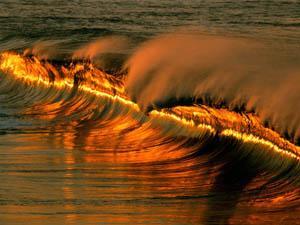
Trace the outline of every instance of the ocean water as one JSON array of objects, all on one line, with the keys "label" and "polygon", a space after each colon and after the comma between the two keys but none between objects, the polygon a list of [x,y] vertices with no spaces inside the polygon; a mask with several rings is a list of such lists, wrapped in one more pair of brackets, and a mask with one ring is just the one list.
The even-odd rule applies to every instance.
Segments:
[{"label": "ocean water", "polygon": [[[218,0],[188,0],[184,1],[158,0],[141,1],[127,0],[83,0],[58,1],[54,0],[1,0],[0,5],[0,62],[6,61],[2,53],[9,51],[18,54],[20,61],[11,61],[27,67],[0,67],[0,224],[6,225],[23,224],[121,224],[150,224],[191,225],[204,224],[300,224],[299,154],[300,121],[299,117],[300,63],[300,0],[244,0],[240,1]],[[172,122],[174,118],[155,117],[151,110],[165,108],[171,115],[178,115],[194,121],[195,111],[209,119],[201,121],[210,127],[199,127],[200,131],[183,122]],[[247,139],[236,140],[238,136],[224,137],[229,129],[255,135],[261,139],[252,142]],[[263,141],[265,137],[281,149],[288,149],[289,155]],[[210,108],[194,109],[196,103]],[[226,68],[219,73],[210,72],[220,67]],[[256,126],[256,117],[250,118],[253,112],[261,121]],[[240,75],[236,80],[229,75],[236,72]],[[116,99],[116,95],[125,96],[126,101]],[[83,69],[77,69],[76,64],[84,63]],[[252,50],[264,53],[253,56]],[[183,38],[172,39],[183,32]],[[75,59],[73,53],[79,53],[80,57]],[[142,108],[137,111],[135,102]],[[188,109],[175,107],[187,105]],[[72,74],[70,86],[68,74]],[[195,102],[194,93],[200,100]],[[207,74],[215,79],[206,79]],[[193,33],[191,38],[184,35]],[[200,85],[204,78],[207,83]],[[48,76],[46,85],[45,70]],[[257,75],[247,76],[258,71]],[[227,80],[234,81],[231,86]]]},{"label": "ocean water", "polygon": [[184,26],[199,27],[205,32],[213,33],[220,32],[243,36],[260,37],[266,39],[274,39],[279,42],[291,42],[299,44],[299,1],[294,0],[280,1],[224,1],[164,1],[91,1],[11,1],[1,1],[1,49],[22,48],[35,41],[44,40],[54,40],[67,42],[71,45],[77,45],[88,42],[93,38],[97,38],[106,35],[126,35],[139,40],[148,38],[158,33]]}]

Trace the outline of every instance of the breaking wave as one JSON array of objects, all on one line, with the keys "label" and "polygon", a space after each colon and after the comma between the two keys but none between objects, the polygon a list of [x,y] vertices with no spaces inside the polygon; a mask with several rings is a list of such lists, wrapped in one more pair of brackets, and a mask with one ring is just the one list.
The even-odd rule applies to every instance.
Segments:
[{"label": "breaking wave", "polygon": [[[238,67],[233,66],[242,54],[243,44],[232,40],[208,39],[199,42],[194,36],[175,36],[175,39],[165,36],[142,45],[127,61],[124,72],[111,75],[98,68],[91,58],[107,47],[99,48],[98,44],[104,44],[101,40],[89,46],[87,53],[81,48],[74,56],[87,56],[87,59],[66,60],[62,61],[48,60],[44,53],[41,58],[29,54],[37,54],[36,50],[24,55],[14,52],[2,52],[0,58],[0,114],[0,135],[19,133],[46,133],[54,137],[55,142],[61,143],[65,149],[78,149],[92,154],[100,149],[109,152],[113,150],[122,153],[124,157],[119,158],[120,162],[135,165],[138,171],[139,165],[161,165],[160,169],[169,174],[173,171],[191,173],[208,191],[207,206],[201,218],[203,224],[239,224],[239,216],[234,214],[236,208],[248,205],[261,214],[272,211],[278,215],[286,209],[296,208],[299,203],[299,175],[300,148],[297,144],[299,119],[297,117],[290,130],[286,127],[275,127],[276,121],[282,121],[280,116],[269,120],[262,116],[261,99],[257,99],[256,108],[250,110],[250,99],[246,106],[240,103],[241,97],[237,100],[233,98],[222,98],[205,91],[212,90],[211,82],[216,83],[220,73],[217,68],[226,65],[225,73],[232,69],[240,75],[234,84],[244,85],[245,62],[241,60]],[[202,70],[202,79],[206,79],[206,88],[202,90],[196,76]],[[176,198],[197,198],[197,195],[187,195],[183,193],[176,193]],[[114,38],[103,41],[109,46],[114,45],[119,39]],[[220,89],[218,94],[223,90],[226,95],[235,95],[233,91]],[[261,221],[266,222],[271,218],[260,216]],[[218,47],[218,51],[211,52],[210,46]],[[187,58],[182,63],[178,54]],[[283,115],[290,115],[288,110],[283,111]],[[245,92],[240,87],[237,91]],[[219,82],[228,83],[225,79]],[[203,59],[199,65],[199,58]],[[208,81],[208,77],[215,78]],[[268,110],[266,118],[270,115]],[[250,223],[253,218],[248,218]],[[136,153],[133,158],[132,152]]]}]

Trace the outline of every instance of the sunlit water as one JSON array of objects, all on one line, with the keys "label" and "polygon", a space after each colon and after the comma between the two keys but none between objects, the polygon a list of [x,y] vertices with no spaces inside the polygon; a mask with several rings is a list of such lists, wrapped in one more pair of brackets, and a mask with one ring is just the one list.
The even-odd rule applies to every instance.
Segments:
[{"label": "sunlit water", "polygon": [[[263,166],[256,169],[260,163],[259,159],[224,152],[235,147],[235,143],[221,146],[185,137],[176,137],[168,135],[157,127],[152,127],[129,116],[126,112],[120,117],[118,108],[113,110],[90,97],[78,95],[68,98],[65,93],[59,94],[34,87],[8,81],[0,74],[0,224],[128,224],[162,224],[183,225],[208,224],[300,224],[298,185],[292,184],[296,176],[287,170],[278,175],[273,181],[274,172],[265,171]],[[110,35],[126,35],[132,40],[134,49],[135,44],[162,32],[186,26],[190,29],[200,28],[203,33],[230,35],[264,40],[285,49],[299,49],[300,25],[300,1],[294,1],[138,1],[12,1],[0,1],[0,50],[22,50],[41,40],[46,40],[61,44],[59,51],[62,55],[71,53],[79,46],[101,36]],[[54,105],[61,97],[66,103],[60,107]]]}]

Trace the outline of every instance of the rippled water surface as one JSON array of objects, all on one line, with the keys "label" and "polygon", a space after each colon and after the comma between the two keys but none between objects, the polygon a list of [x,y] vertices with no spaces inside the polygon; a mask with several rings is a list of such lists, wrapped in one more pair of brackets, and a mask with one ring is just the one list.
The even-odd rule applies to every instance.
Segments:
[{"label": "rippled water surface", "polygon": [[[275,153],[266,156],[265,150],[259,144],[247,145],[234,139],[217,137],[206,132],[200,134],[193,130],[187,131],[179,126],[150,119],[148,112],[137,111],[128,103],[120,102],[80,89],[81,80],[75,74],[73,87],[48,86],[36,79],[31,79],[35,74],[23,80],[9,72],[0,70],[0,224],[6,225],[21,224],[131,224],[162,224],[178,225],[215,224],[300,224],[299,180],[299,165],[297,160],[278,158]],[[177,30],[199,30],[205,34],[240,37],[263,41],[290,55],[296,54],[300,48],[300,1],[295,0],[241,1],[210,0],[198,1],[194,0],[180,1],[162,0],[136,1],[132,0],[116,1],[100,0],[69,1],[1,0],[0,5],[0,51],[15,51],[20,53],[42,42],[48,53],[55,49],[55,54],[51,54],[51,65],[56,68],[68,67],[72,53],[81,46],[102,37],[114,35],[127,37],[130,41],[129,48],[112,56],[112,64],[105,64],[107,71],[116,71],[114,62],[124,60],[142,42],[162,32]],[[118,91],[110,89],[108,94],[113,95]],[[44,67],[53,72],[48,77],[56,75],[50,67]],[[294,138],[295,149],[299,149],[296,138]]]}]

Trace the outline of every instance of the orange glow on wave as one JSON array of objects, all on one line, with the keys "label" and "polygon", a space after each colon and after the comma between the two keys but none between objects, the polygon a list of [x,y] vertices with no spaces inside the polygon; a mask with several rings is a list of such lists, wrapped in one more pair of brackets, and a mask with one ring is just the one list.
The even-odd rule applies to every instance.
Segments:
[{"label": "orange glow on wave", "polygon": [[[265,127],[256,115],[248,113],[240,113],[232,112],[226,109],[217,109],[206,106],[179,106],[168,109],[156,110],[151,111],[148,115],[149,122],[158,123],[169,123],[181,129],[193,130],[207,133],[211,135],[218,135],[225,138],[232,138],[236,140],[261,146],[288,157],[300,160],[300,148],[283,138],[277,132]],[[59,90],[64,89],[72,89],[76,86],[80,91],[102,98],[106,98],[119,103],[139,113],[144,114],[140,109],[138,105],[129,99],[123,85],[123,81],[98,69],[92,64],[88,62],[84,63],[71,63],[67,66],[56,66],[46,61],[41,61],[35,57],[28,58],[16,53],[9,52],[5,52],[0,55],[0,70],[16,79],[29,84],[42,85],[46,87],[53,87]]]}]

